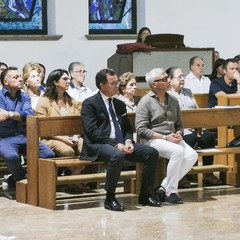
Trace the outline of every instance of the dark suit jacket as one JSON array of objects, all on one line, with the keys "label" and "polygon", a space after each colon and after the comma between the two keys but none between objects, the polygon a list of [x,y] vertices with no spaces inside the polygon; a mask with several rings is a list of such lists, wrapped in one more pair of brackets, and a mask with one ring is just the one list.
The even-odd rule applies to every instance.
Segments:
[{"label": "dark suit jacket", "polygon": [[[84,139],[83,148],[81,154],[81,158],[93,161],[96,160],[99,154],[99,150],[102,144],[109,144],[113,146],[117,146],[117,142],[109,137],[111,131],[110,120],[109,115],[104,102],[99,91],[98,93],[84,100],[82,105],[81,114],[82,119],[84,128]],[[124,140],[129,139],[133,141],[133,132],[127,115],[126,106],[124,102],[118,99],[113,98],[113,102],[116,112],[117,117],[123,133]]]}]

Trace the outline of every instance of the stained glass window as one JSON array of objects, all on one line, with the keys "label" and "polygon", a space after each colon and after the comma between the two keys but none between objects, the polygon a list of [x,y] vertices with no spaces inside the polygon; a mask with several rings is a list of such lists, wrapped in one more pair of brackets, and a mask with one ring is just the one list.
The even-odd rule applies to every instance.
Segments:
[{"label": "stained glass window", "polygon": [[47,0],[0,0],[0,33],[3,34],[47,34]]}]

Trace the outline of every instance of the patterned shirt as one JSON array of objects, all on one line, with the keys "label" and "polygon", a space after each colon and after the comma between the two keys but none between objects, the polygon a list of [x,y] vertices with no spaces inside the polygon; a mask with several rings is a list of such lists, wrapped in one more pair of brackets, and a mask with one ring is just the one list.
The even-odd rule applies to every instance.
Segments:
[{"label": "patterned shirt", "polygon": [[68,87],[67,93],[73,98],[74,98],[76,102],[83,102],[86,98],[90,96],[92,92],[90,88],[83,86],[79,88],[78,88],[71,82],[69,85],[69,89]]}]

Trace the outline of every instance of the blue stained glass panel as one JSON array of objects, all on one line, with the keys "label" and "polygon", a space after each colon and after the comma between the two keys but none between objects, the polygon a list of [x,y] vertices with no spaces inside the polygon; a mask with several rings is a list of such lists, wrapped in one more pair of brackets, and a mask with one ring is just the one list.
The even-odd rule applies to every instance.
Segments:
[{"label": "blue stained glass panel", "polygon": [[47,33],[47,0],[0,0],[0,33],[9,34],[13,34],[18,33],[22,34],[33,33],[40,34]]},{"label": "blue stained glass panel", "polygon": [[136,0],[89,0],[89,34],[100,34],[129,33],[136,33]]}]

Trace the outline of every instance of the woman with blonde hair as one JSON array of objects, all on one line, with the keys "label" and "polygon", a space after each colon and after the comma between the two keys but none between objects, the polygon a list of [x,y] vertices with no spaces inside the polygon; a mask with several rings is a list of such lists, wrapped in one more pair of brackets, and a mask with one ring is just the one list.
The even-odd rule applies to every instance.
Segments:
[{"label": "woman with blonde hair", "polygon": [[136,77],[133,73],[129,72],[125,72],[127,73],[122,74],[119,79],[119,94],[118,99],[119,99],[125,102],[127,110],[127,112],[135,112],[137,105],[141,97],[137,96],[135,96],[136,92]]},{"label": "woman with blonde hair", "polygon": [[40,72],[41,72],[40,65],[36,63],[32,62],[28,62],[23,68],[23,76],[24,86],[23,88],[26,93],[30,96],[32,108],[35,110],[36,106],[41,95],[43,95],[44,91],[40,90],[41,83]]}]

